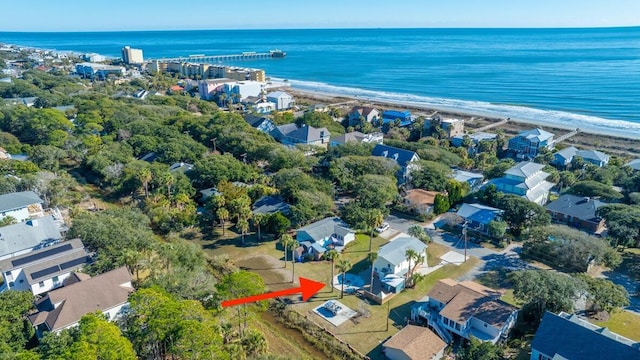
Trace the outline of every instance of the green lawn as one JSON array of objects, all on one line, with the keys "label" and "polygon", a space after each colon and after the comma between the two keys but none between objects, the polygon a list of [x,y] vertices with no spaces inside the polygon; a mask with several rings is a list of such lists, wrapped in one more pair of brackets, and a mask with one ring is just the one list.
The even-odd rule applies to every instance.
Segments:
[{"label": "green lawn", "polygon": [[627,311],[619,310],[610,315],[609,321],[601,322],[593,322],[597,325],[605,327],[612,331],[635,341],[640,341],[640,316],[631,313]]},{"label": "green lawn", "polygon": [[[353,345],[357,350],[373,359],[384,359],[380,349],[383,341],[403,327],[410,316],[410,308],[431,289],[438,280],[445,278],[456,278],[466,273],[478,263],[478,259],[472,257],[465,263],[459,266],[449,264],[429,274],[412,289],[407,289],[390,300],[387,305],[368,305],[371,315],[367,318],[358,318],[357,323],[350,320],[337,328],[311,311],[328,299],[336,299],[340,297],[339,289],[332,291],[331,286],[326,286],[310,301],[294,305],[295,309],[336,335],[340,339]],[[225,236],[221,236],[221,229],[217,229],[213,240],[198,236],[191,240],[201,245],[206,253],[211,256],[224,255],[235,261],[245,258],[244,263],[253,256],[263,254],[282,261],[283,253],[276,240],[255,242],[255,234],[248,235],[245,240],[248,245],[242,246],[236,234],[227,229]],[[369,252],[369,236],[365,234],[357,234],[355,240],[346,247],[340,258],[349,260],[354,267],[351,272],[356,273],[370,268],[366,258]],[[329,261],[312,261],[303,263],[297,263],[295,267],[295,277],[301,276],[328,283],[331,275],[331,266]],[[428,262],[431,267],[440,262],[439,257],[449,250],[446,246],[431,243],[428,248]],[[355,311],[362,306],[363,301],[354,295],[346,295],[340,301]],[[271,332],[267,336],[271,343],[278,341],[277,326],[264,324],[260,329],[266,332]],[[290,273],[292,269],[290,260],[285,270],[278,265],[273,270],[274,276],[268,281],[275,281],[277,272]],[[371,251],[376,251],[388,241],[380,237],[374,237]],[[299,357],[306,353],[303,343],[295,352]],[[287,276],[286,284],[281,282],[273,287],[290,287]],[[389,309],[390,316],[386,316]],[[270,344],[274,349],[278,347]],[[387,317],[389,325],[387,329]]]}]

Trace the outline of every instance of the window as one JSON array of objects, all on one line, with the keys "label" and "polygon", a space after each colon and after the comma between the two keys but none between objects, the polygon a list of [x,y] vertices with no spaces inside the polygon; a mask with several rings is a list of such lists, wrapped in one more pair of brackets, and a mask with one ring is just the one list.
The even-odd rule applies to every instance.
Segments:
[{"label": "window", "polygon": [[11,271],[9,271],[5,272],[6,277],[7,276],[10,276],[11,275]]},{"label": "window", "polygon": [[20,279],[19,282],[20,283],[24,283],[24,279]]},{"label": "window", "polygon": [[42,280],[40,283],[39,281],[39,286],[40,288],[44,287],[44,283]]},{"label": "window", "polygon": [[8,287],[10,288],[14,286],[14,282],[9,282]]},{"label": "window", "polygon": [[54,276],[52,279],[53,282],[56,283],[59,281],[59,277],[58,276]]}]

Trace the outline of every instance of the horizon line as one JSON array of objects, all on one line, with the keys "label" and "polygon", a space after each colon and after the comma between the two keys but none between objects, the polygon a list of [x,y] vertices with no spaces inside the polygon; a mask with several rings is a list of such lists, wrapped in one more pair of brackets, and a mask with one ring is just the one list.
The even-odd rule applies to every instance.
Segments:
[{"label": "horizon line", "polygon": [[196,31],[270,31],[293,30],[539,30],[567,30],[574,29],[578,30],[583,29],[613,29],[640,28],[640,24],[638,25],[600,26],[560,26],[540,27],[532,26],[514,27],[510,26],[504,27],[463,27],[453,26],[449,27],[445,26],[441,27],[327,27],[315,27],[299,28],[295,27],[287,28],[196,28],[174,29],[141,29],[119,30],[80,30],[40,31],[0,30],[0,33],[27,33],[31,34],[46,33],[116,33],[139,32],[163,32]]}]

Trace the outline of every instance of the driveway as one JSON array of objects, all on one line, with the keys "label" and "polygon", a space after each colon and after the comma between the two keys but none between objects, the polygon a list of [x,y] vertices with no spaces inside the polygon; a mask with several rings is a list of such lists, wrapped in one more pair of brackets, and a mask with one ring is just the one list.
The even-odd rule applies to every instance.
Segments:
[{"label": "driveway", "polygon": [[625,288],[630,295],[629,299],[631,304],[623,309],[640,316],[640,297],[639,288],[640,284],[638,282],[626,275],[615,271],[606,271],[602,273],[602,277],[610,280],[616,284],[621,285]]}]

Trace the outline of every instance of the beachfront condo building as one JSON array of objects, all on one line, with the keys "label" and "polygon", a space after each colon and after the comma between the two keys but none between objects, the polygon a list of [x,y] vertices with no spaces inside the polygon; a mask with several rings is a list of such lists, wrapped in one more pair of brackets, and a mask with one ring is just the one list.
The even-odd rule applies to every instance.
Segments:
[{"label": "beachfront condo building", "polygon": [[122,57],[122,59],[125,64],[141,64],[144,62],[143,57],[143,51],[140,49],[131,48],[130,46],[126,46],[121,49]]}]

